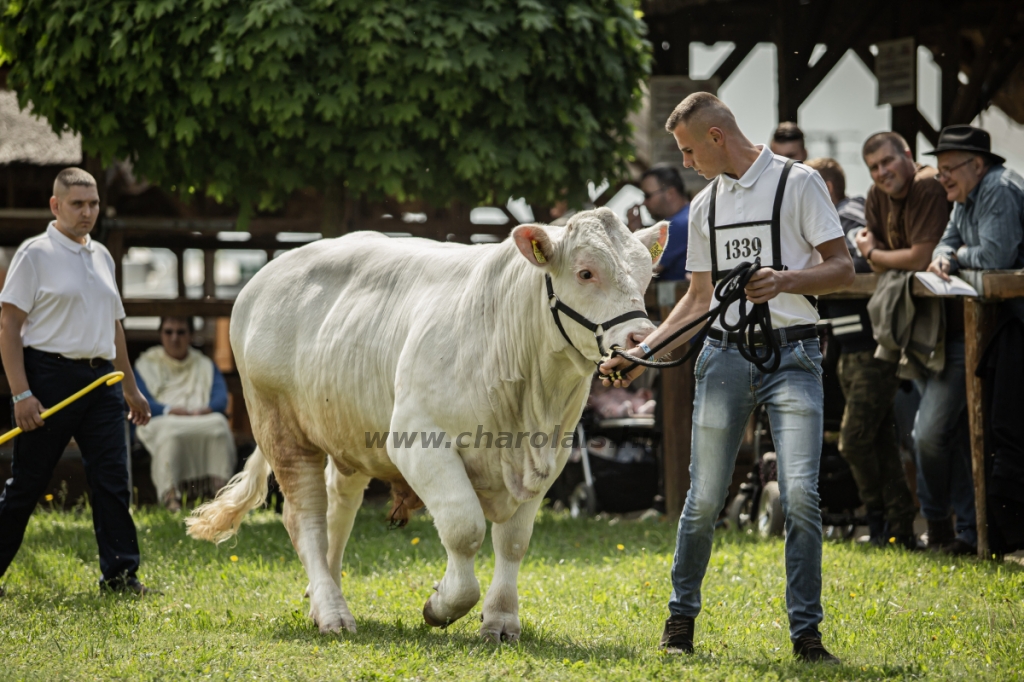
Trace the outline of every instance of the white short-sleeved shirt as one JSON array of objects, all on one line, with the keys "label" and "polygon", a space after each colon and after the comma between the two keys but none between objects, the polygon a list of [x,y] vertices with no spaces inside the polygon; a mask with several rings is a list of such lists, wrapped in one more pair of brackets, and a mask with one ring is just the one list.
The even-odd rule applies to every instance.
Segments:
[{"label": "white short-sleeved shirt", "polygon": [[29,239],[20,246],[13,259],[0,298],[0,303],[13,305],[28,313],[21,335],[24,346],[73,358],[115,358],[115,321],[123,319],[125,314],[116,284],[113,258],[104,246],[87,237],[84,246],[62,234],[52,222],[45,233]]},{"label": "white short-sleeved shirt", "polygon": [[[794,164],[788,176],[780,217],[782,264],[793,270],[807,269],[821,263],[822,259],[815,247],[829,240],[844,237],[838,216],[824,182],[815,170],[800,164]],[[715,223],[717,227],[732,224],[771,220],[776,191],[787,158],[773,154],[766,145],[759,145],[762,151],[750,168],[737,180],[724,175],[719,176]],[[686,269],[695,272],[712,271],[708,216],[711,184],[694,198],[690,211],[688,252]],[[819,317],[817,311],[803,295],[783,293],[769,301],[773,327],[778,328],[817,323]],[[736,303],[726,312],[726,318],[731,324],[737,322]],[[719,262],[720,275],[724,275],[730,269]],[[717,318],[714,327],[721,328]],[[772,265],[769,258],[763,265]],[[717,239],[720,243],[723,237],[719,233]],[[713,298],[712,307],[718,303]]]}]

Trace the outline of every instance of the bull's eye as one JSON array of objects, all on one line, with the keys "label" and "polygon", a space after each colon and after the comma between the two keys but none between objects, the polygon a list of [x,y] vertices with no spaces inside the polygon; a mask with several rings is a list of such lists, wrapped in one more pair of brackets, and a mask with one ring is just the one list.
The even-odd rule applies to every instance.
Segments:
[{"label": "bull's eye", "polygon": [[592,279],[593,275],[589,270],[582,270],[578,273],[578,277],[582,280],[588,280]]}]

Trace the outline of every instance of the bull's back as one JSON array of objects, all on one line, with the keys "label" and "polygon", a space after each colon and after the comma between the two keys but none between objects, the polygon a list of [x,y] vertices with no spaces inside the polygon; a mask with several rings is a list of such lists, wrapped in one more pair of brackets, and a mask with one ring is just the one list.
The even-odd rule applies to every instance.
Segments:
[{"label": "bull's back", "polygon": [[338,239],[319,241],[288,253],[268,263],[242,290],[233,309],[230,340],[248,397],[283,403],[289,412],[302,421],[309,437],[323,447],[336,449],[346,442],[363,439],[364,431],[389,430],[398,359],[412,329],[441,314],[453,298],[453,287],[463,278],[468,260],[457,252],[470,248],[418,239],[392,239],[377,233],[354,233]]}]

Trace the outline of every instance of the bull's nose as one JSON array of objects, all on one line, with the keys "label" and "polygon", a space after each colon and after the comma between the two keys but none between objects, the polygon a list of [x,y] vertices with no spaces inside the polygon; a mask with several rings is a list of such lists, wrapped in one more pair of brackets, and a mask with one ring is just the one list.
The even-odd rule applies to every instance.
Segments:
[{"label": "bull's nose", "polygon": [[649,331],[637,332],[633,332],[628,335],[627,339],[629,348],[637,347],[653,330],[647,330]]}]

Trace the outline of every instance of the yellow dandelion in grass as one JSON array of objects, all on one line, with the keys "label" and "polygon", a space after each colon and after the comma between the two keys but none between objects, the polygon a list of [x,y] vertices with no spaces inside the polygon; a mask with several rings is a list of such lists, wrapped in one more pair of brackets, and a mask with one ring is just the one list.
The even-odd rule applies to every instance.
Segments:
[{"label": "yellow dandelion in grass", "polygon": [[645,587],[650,587],[650,584],[652,584],[648,581],[647,580],[644,584]]},{"label": "yellow dandelion in grass", "polygon": [[341,573],[342,578],[343,577],[347,577],[347,572],[343,571]]},{"label": "yellow dandelion in grass", "polygon": [[230,561],[235,562],[239,561],[238,556],[234,555],[233,555],[230,556]]},{"label": "yellow dandelion in grass", "polygon": [[890,537],[888,541],[890,544],[894,544],[896,542],[896,538],[894,537]]},{"label": "yellow dandelion in grass", "polygon": [[623,551],[625,548],[623,544],[617,544],[616,548],[620,551]]},{"label": "yellow dandelion in grass", "polygon": [[421,538],[415,537],[413,539],[412,537],[411,543],[412,545],[416,545],[419,544]]},{"label": "yellow dandelion in grass", "polygon": [[852,598],[855,598],[857,596],[855,592],[852,592],[848,595]]},{"label": "yellow dandelion in grass", "polygon": [[51,494],[46,494],[44,498],[46,500],[45,501],[49,502],[53,500],[54,498],[55,497]]}]

